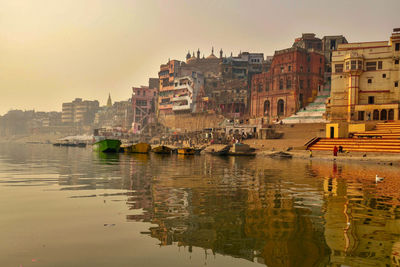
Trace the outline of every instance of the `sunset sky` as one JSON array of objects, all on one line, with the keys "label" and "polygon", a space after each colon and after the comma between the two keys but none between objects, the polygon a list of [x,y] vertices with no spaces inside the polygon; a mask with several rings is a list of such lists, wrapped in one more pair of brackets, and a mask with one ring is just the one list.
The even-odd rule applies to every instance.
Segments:
[{"label": "sunset sky", "polygon": [[167,62],[168,58],[183,60],[187,52],[199,49],[208,57],[213,45],[217,52],[221,47],[226,55],[236,54],[240,51],[261,52],[267,55],[273,55],[274,51],[290,47],[294,39],[305,32],[315,32],[320,39],[325,35],[344,35],[349,42],[388,40],[393,28],[400,27],[399,11],[400,0],[339,0],[335,1],[313,0],[306,1],[284,0],[132,0],[34,0],[27,1],[10,0],[0,0],[0,116],[12,109],[34,109],[38,111],[61,111],[61,104],[77,97],[92,100],[99,100],[101,105],[105,104],[109,92],[116,101],[129,99],[132,86],[146,85],[149,77],[156,77],[160,65]]}]

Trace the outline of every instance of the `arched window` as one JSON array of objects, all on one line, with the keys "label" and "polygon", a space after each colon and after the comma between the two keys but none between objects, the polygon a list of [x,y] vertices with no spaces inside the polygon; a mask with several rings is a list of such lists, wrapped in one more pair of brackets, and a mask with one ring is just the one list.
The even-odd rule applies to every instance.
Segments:
[{"label": "arched window", "polygon": [[378,110],[374,110],[373,113],[373,120],[379,120],[379,111]]},{"label": "arched window", "polygon": [[284,102],[281,98],[277,103],[277,115],[279,116],[284,115]]},{"label": "arched window", "polygon": [[387,120],[387,112],[384,108],[381,112],[380,119],[383,120]]},{"label": "arched window", "polygon": [[270,113],[270,102],[271,101],[267,100],[264,102],[264,113],[265,115],[269,115]]},{"label": "arched window", "polygon": [[388,120],[394,120],[394,110],[392,109],[390,109],[388,113]]}]

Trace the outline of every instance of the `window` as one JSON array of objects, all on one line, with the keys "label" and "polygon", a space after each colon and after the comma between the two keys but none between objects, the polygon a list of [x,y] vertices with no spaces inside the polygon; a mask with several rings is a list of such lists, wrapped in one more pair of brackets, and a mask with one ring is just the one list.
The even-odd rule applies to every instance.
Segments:
[{"label": "window", "polygon": [[307,67],[307,72],[310,73],[311,69],[310,71],[310,67]]},{"label": "window", "polygon": [[351,63],[351,70],[356,70],[356,63],[357,61],[356,60],[352,60]]},{"label": "window", "polygon": [[382,74],[382,78],[386,78],[386,74]]},{"label": "window", "polygon": [[284,71],[284,67],[282,65],[280,68],[281,73],[285,72]]},{"label": "window", "polygon": [[398,81],[397,81],[395,82],[394,83],[394,87],[398,87]]},{"label": "window", "polygon": [[382,64],[383,66],[382,62],[383,61],[378,61],[378,69],[382,69]]},{"label": "window", "polygon": [[320,76],[322,73],[322,69],[323,68],[319,67],[319,72]]},{"label": "window", "polygon": [[308,54],[307,58],[307,62],[310,62],[311,60],[310,56]]},{"label": "window", "polygon": [[279,89],[282,90],[283,88],[283,81],[284,80],[280,79],[279,84]]},{"label": "window", "polygon": [[266,85],[266,91],[269,91],[269,82],[267,82]]},{"label": "window", "polygon": [[287,89],[291,89],[291,80],[289,77],[287,80]]},{"label": "window", "polygon": [[372,83],[372,79],[368,79],[368,84],[371,84]]},{"label": "window", "polygon": [[395,62],[395,64],[399,64],[399,59],[396,59]]},{"label": "window", "polygon": [[300,72],[303,72],[303,67],[301,65],[300,70]]},{"label": "window", "polygon": [[400,43],[396,43],[395,46],[395,51],[400,51]]},{"label": "window", "polygon": [[303,89],[303,82],[305,81],[301,80],[300,81],[299,85],[300,89]]},{"label": "window", "polygon": [[350,62],[348,60],[346,63],[346,70],[349,70]]},{"label": "window", "polygon": [[320,57],[320,63],[322,63],[322,57]]},{"label": "window", "polygon": [[362,61],[359,60],[358,63],[358,70],[362,70],[363,65],[362,67]]},{"label": "window", "polygon": [[311,88],[311,82],[309,78],[307,81],[307,88]]},{"label": "window", "polygon": [[[291,70],[291,66],[289,64],[288,69],[289,73]],[[397,59],[397,61],[398,61],[398,60]],[[397,64],[398,64],[398,63],[397,62]]]},{"label": "window", "polygon": [[367,62],[366,65],[366,70],[368,71],[372,71],[376,70],[376,68],[377,62]]},{"label": "window", "polygon": [[258,92],[262,92],[262,84],[258,84]]},{"label": "window", "polygon": [[368,96],[368,104],[374,104],[374,96]]},{"label": "window", "polygon": [[335,64],[335,73],[339,73],[343,72],[343,64]]}]

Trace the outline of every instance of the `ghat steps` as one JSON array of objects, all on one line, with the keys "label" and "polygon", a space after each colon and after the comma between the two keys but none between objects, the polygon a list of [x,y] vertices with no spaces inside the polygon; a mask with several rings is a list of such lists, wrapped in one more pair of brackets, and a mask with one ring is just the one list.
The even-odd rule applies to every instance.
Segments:
[{"label": "ghat steps", "polygon": [[323,117],[326,112],[326,101],[330,94],[330,89],[328,85],[326,85],[313,102],[308,105],[303,109],[299,110],[296,114],[282,120],[286,124],[309,123],[327,123],[327,120]]},{"label": "ghat steps", "polygon": [[382,139],[370,139],[350,138],[330,139],[323,138],[316,140],[316,142],[308,146],[308,150],[321,151],[333,151],[334,146],[342,146],[345,151],[362,152],[369,152],[400,153],[400,139],[388,139],[390,138]]}]

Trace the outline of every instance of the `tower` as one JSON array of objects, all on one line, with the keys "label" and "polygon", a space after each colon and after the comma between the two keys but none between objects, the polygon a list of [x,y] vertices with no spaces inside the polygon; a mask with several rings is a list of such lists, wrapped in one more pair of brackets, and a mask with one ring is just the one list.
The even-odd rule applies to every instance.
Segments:
[{"label": "tower", "polygon": [[200,50],[198,48],[197,54],[197,58],[200,59]]},{"label": "tower", "polygon": [[223,55],[223,51],[221,47],[220,54],[220,59],[222,59]]},{"label": "tower", "polygon": [[190,59],[191,57],[190,51],[189,50],[186,56],[186,60]]}]

